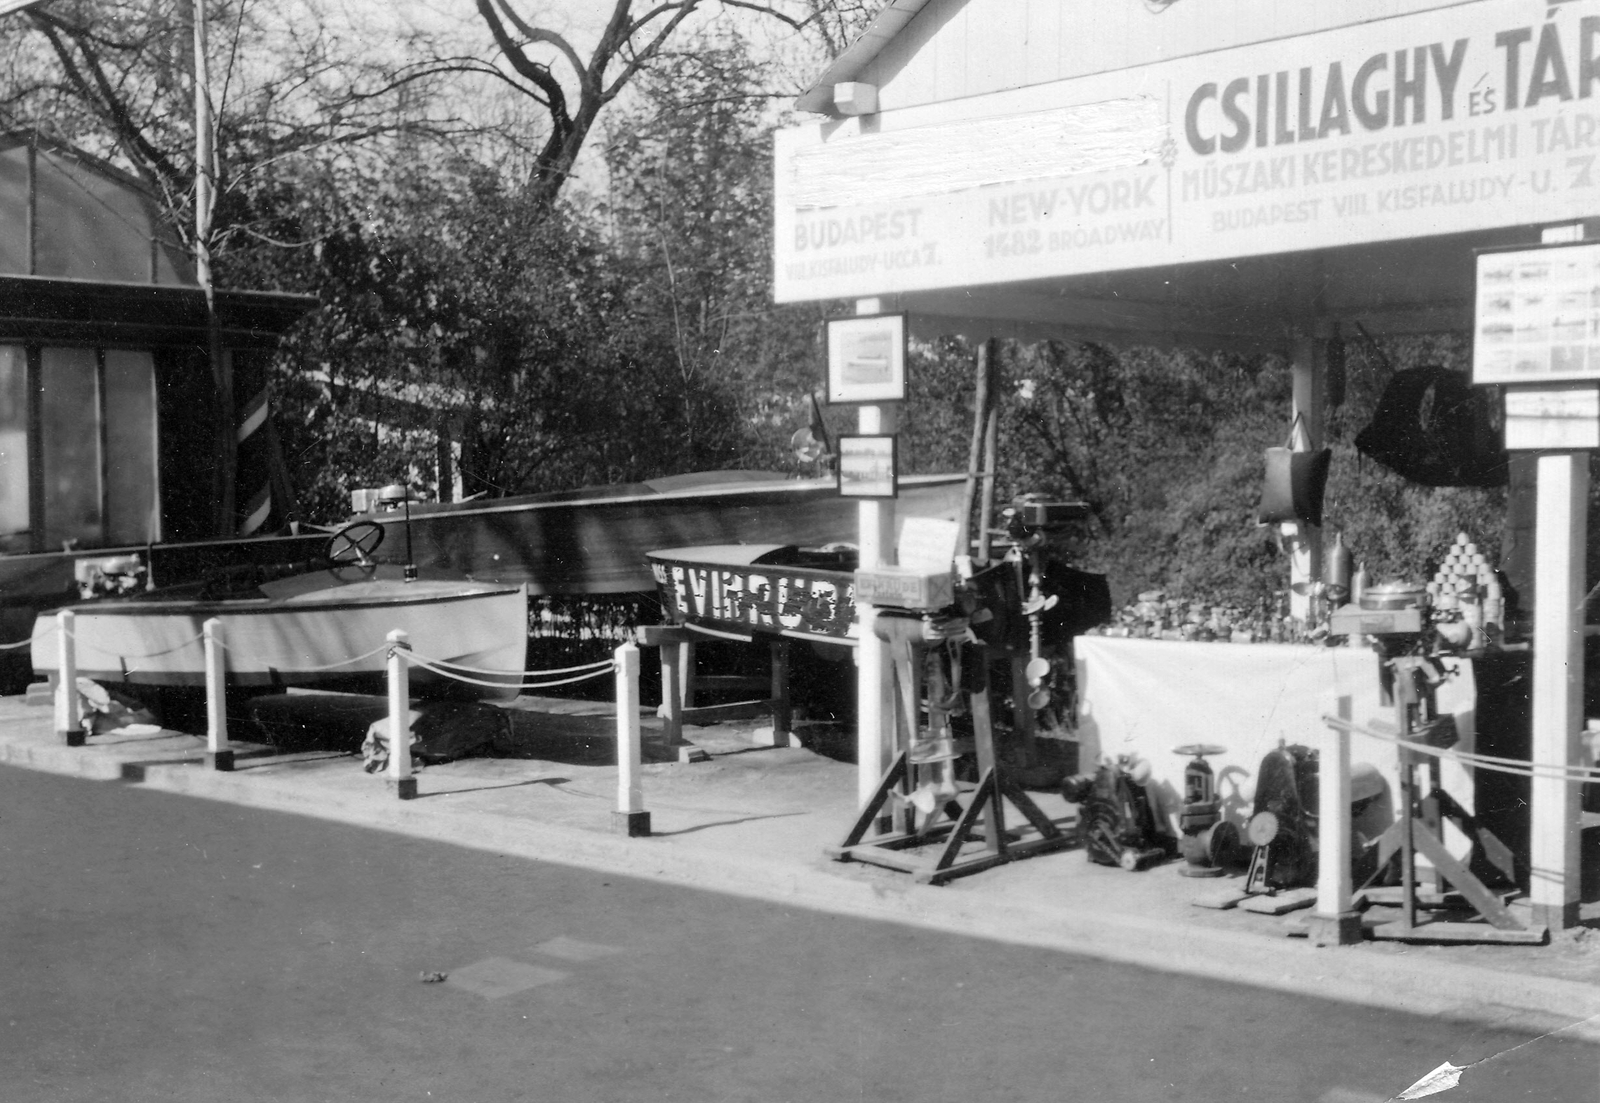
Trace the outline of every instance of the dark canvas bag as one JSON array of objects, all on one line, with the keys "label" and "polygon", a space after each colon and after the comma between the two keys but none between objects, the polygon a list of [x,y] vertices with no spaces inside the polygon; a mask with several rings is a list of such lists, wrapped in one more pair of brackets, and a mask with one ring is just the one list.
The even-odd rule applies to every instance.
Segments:
[{"label": "dark canvas bag", "polygon": [[1301,422],[1301,415],[1296,414],[1286,445],[1265,449],[1265,474],[1261,500],[1258,510],[1258,520],[1264,524],[1294,522],[1319,527],[1322,522],[1322,507],[1332,454],[1331,449],[1295,450],[1295,431]]},{"label": "dark canvas bag", "polygon": [[1435,364],[1396,371],[1382,393],[1370,424],[1354,438],[1357,450],[1411,481],[1432,487],[1457,486],[1487,487],[1505,485],[1510,474],[1501,436],[1501,427],[1495,424],[1498,403],[1484,388],[1474,388],[1464,374]]}]

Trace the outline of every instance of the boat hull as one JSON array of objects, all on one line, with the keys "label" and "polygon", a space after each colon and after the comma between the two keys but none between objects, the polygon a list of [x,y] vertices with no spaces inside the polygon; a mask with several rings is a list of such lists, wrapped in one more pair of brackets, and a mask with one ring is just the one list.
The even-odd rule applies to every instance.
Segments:
[{"label": "boat hull", "polygon": [[[79,676],[106,683],[172,688],[196,688],[205,686],[203,625],[213,617],[221,623],[229,686],[257,689],[300,687],[357,690],[377,690],[385,680],[388,632],[404,629],[415,654],[432,662],[499,672],[498,676],[464,671],[469,678],[494,684],[477,686],[412,665],[412,691],[421,696],[512,697],[525,667],[528,604],[521,589],[508,587],[431,585],[423,581],[404,597],[396,596],[393,585],[352,586],[286,601],[103,601],[74,607],[75,660]],[[32,665],[39,674],[53,677],[59,669],[56,617],[42,615],[35,620],[31,642]]]},{"label": "boat hull", "polygon": [[[553,501],[500,500],[413,506],[409,517],[413,560],[426,568],[456,571],[479,580],[524,585],[535,595],[653,592],[657,584],[646,554],[652,550],[684,546],[750,544],[818,546],[833,543],[856,543],[859,538],[858,501],[840,497],[833,479],[751,481],[626,495]],[[898,515],[956,519],[965,485],[964,475],[907,476],[900,481]],[[359,515],[383,525],[387,532],[381,555],[387,558],[406,546],[405,518],[398,512]]]}]

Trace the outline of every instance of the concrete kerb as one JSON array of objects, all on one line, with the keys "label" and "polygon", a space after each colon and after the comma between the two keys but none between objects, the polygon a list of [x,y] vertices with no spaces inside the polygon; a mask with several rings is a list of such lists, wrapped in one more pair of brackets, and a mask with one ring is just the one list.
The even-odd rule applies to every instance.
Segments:
[{"label": "concrete kerb", "polygon": [[1150,968],[1418,1014],[1432,1015],[1600,1042],[1600,986],[1451,962],[1367,954],[1272,936],[1226,931],[1058,903],[1006,898],[1006,894],[914,885],[907,880],[825,860],[819,848],[815,860],[677,845],[672,838],[624,838],[604,832],[511,817],[449,801],[397,802],[381,785],[357,792],[307,774],[248,769],[237,773],[213,773],[200,763],[205,741],[184,735],[107,747],[69,748],[6,738],[0,729],[0,763],[97,780],[142,780],[142,788],[296,814],[606,873],[650,879],[832,913],[1074,953]]}]

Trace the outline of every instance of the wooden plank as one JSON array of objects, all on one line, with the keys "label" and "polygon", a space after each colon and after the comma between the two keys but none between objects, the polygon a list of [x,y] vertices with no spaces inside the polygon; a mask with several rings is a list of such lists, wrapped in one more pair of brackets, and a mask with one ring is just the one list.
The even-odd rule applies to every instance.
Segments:
[{"label": "wooden plank", "polygon": [[840,860],[847,860],[833,850],[847,850],[860,842],[877,818],[890,792],[898,786],[902,786],[907,776],[906,754],[902,752],[893,761],[865,802],[841,848],[829,849],[830,856]]},{"label": "wooden plank", "polygon": [[1274,895],[1256,895],[1239,903],[1238,907],[1242,910],[1258,914],[1278,915],[1313,906],[1316,902],[1316,890],[1308,888],[1299,888],[1278,893]]},{"label": "wooden plank", "polygon": [[893,851],[869,843],[848,849],[838,860],[853,860],[901,872],[916,873],[925,869],[927,862],[926,858],[905,856]]},{"label": "wooden plank", "polygon": [[773,724],[774,746],[789,746],[792,727],[792,715],[789,685],[789,673],[791,641],[780,638],[773,641],[770,648],[771,665],[770,680],[770,691],[773,703]]},{"label": "wooden plank", "polygon": [[705,724],[714,723],[724,720],[765,716],[773,710],[773,702],[769,700],[757,700],[683,709],[682,722],[689,724]]},{"label": "wooden plank", "polygon": [[1545,926],[1510,929],[1497,929],[1486,924],[1437,921],[1425,922],[1409,928],[1399,921],[1367,927],[1367,933],[1374,939],[1422,942],[1428,941],[1533,944],[1544,944],[1548,934]]},{"label": "wooden plank", "polygon": [[997,783],[1003,796],[1010,800],[1012,804],[1044,838],[1054,838],[1061,834],[1060,829],[1035,803],[1021,787],[1001,774],[997,778]]},{"label": "wooden plank", "polygon": [[724,675],[698,675],[695,679],[695,687],[697,691],[765,691],[769,689],[769,678],[761,676]]},{"label": "wooden plank", "polygon": [[934,870],[946,870],[954,864],[961,848],[976,825],[978,818],[986,809],[990,813],[985,818],[986,829],[985,849],[991,853],[1004,854],[1006,843],[1004,838],[992,828],[999,802],[999,794],[994,773],[991,769],[981,776],[975,794],[951,829],[945,846],[932,865]]},{"label": "wooden plank", "polygon": [[692,638],[688,630],[678,625],[648,625],[638,628],[638,642],[641,647],[685,643]]},{"label": "wooden plank", "polygon": [[1225,910],[1232,909],[1251,897],[1250,893],[1237,886],[1228,886],[1204,894],[1190,901],[1192,906],[1216,910]]},{"label": "wooden plank", "polygon": [[1419,852],[1426,856],[1460,894],[1494,927],[1501,930],[1519,930],[1523,925],[1517,921],[1465,866],[1452,856],[1436,836],[1421,823],[1415,823],[1413,829],[1414,844]]}]

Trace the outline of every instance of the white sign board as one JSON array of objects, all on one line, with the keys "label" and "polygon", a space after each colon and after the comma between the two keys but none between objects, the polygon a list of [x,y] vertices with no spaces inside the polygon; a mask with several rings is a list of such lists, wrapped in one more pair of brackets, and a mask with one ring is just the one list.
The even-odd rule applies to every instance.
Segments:
[{"label": "white sign board", "polygon": [[905,314],[856,316],[829,320],[826,324],[828,355],[827,398],[830,403],[875,403],[905,400],[906,394],[906,366],[907,330]]},{"label": "white sign board", "polygon": [[1505,395],[1505,445],[1508,450],[1571,450],[1600,448],[1600,386],[1592,385],[1544,388],[1520,387],[1508,389]]},{"label": "white sign board", "polygon": [[1600,0],[1478,0],[1456,6],[1108,73],[880,114],[864,127],[859,119],[780,131],[776,148],[775,293],[780,302],[866,296],[1231,258],[1582,218],[1600,209]]},{"label": "white sign board", "polygon": [[1568,380],[1600,379],[1600,243],[1486,253],[1478,255],[1472,372],[1473,382],[1480,384],[1524,384]]}]

